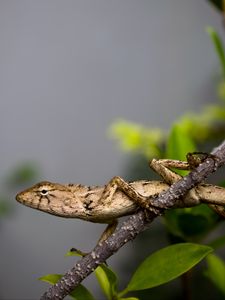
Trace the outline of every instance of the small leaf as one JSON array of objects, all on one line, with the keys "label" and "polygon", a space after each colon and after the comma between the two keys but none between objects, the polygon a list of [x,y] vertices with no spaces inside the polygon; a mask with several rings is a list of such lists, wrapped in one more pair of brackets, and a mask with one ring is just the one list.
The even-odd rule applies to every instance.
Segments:
[{"label": "small leaf", "polygon": [[212,248],[207,246],[197,244],[187,243],[181,243],[179,244],[171,245],[156,252],[149,256],[138,268],[131,279],[126,288],[122,293],[130,291],[141,290],[151,288],[165,283],[174,279],[182,274],[186,272],[199,262],[212,251]]},{"label": "small leaf", "polygon": [[103,265],[98,266],[94,273],[96,273],[95,274],[100,285],[102,289],[108,300],[115,299],[115,296],[117,292],[117,277],[115,273],[107,266],[105,264],[101,264]]},{"label": "small leaf", "polygon": [[211,254],[209,256],[208,254],[207,260],[208,268],[205,274],[215,285],[225,296],[225,264],[218,256]]},{"label": "small leaf", "polygon": [[58,282],[61,278],[64,275],[60,274],[49,274],[45,275],[39,278],[39,280],[52,284],[54,284]]},{"label": "small leaf", "polygon": [[[92,295],[84,286],[80,284],[68,295],[73,299],[78,300],[95,300],[95,299]],[[45,275],[39,278],[39,280],[52,284],[56,284],[61,278],[64,275],[60,274],[47,274],[49,275]]]}]

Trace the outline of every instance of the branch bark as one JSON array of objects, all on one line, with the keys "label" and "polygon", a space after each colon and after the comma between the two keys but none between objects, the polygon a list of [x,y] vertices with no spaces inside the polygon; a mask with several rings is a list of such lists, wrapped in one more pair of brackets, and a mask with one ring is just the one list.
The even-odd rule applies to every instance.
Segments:
[{"label": "branch bark", "polygon": [[[117,251],[126,243],[132,240],[141,232],[147,228],[150,224],[158,215],[156,212],[148,212],[148,214],[141,210],[124,221],[109,238],[94,248],[93,251],[84,257],[61,278],[58,283],[50,287],[47,292],[45,292],[41,298],[41,300],[62,299],[67,295],[89,275],[99,265],[104,262]],[[220,146],[214,149],[209,157],[186,176],[174,184],[167,190],[159,195],[158,197],[154,198],[152,204],[163,209],[172,208],[177,206],[177,201],[187,193],[192,188],[203,181],[220,167],[225,164],[225,140]]]}]

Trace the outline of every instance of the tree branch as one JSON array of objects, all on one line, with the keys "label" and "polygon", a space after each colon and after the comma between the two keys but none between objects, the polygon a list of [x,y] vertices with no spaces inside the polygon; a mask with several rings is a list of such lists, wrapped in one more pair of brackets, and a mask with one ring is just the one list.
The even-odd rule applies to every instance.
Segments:
[{"label": "tree branch", "polygon": [[[67,295],[91,273],[99,265],[105,261],[122,247],[127,242],[134,239],[138,234],[147,228],[154,219],[158,216],[158,212],[148,212],[148,214],[141,210],[124,221],[109,238],[96,246],[93,251],[84,257],[60,279],[58,283],[50,287],[41,298],[41,300],[53,299],[55,300],[62,299]],[[213,150],[210,156],[186,176],[179,181],[171,185],[169,189],[159,195],[158,197],[154,198],[152,204],[163,209],[172,208],[177,206],[177,201],[187,193],[192,188],[203,181],[212,173],[216,171],[219,167],[225,164],[225,141],[220,146]]]}]

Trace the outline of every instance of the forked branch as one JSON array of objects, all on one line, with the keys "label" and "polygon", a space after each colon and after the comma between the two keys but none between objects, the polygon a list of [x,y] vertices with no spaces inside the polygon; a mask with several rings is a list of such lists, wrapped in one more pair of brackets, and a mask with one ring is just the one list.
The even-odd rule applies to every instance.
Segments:
[{"label": "forked branch", "polygon": [[137,213],[132,215],[118,227],[110,237],[95,247],[92,252],[85,256],[60,279],[58,283],[50,287],[41,298],[41,300],[52,299],[62,299],[66,296],[85,278],[99,265],[105,261],[122,247],[126,242],[133,240],[136,236],[138,234],[147,228],[150,224],[164,209],[177,207],[177,201],[187,193],[191,189],[206,179],[210,174],[214,172],[220,167],[225,164],[225,141],[222,144],[212,151],[211,156],[209,156],[186,176],[177,182],[173,184],[165,191],[158,196],[152,199],[151,203],[157,207],[161,207],[161,210],[147,213],[141,210]]}]

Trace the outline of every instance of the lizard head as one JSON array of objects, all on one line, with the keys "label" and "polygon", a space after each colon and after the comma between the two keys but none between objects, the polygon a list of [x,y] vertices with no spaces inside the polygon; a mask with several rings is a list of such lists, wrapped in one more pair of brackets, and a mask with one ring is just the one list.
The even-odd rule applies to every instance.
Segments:
[{"label": "lizard head", "polygon": [[64,216],[63,209],[66,206],[70,205],[71,199],[73,198],[73,194],[67,186],[55,183],[53,183],[46,181],[38,183],[31,187],[23,191],[16,195],[16,200],[21,203],[27,206],[55,215]]}]

